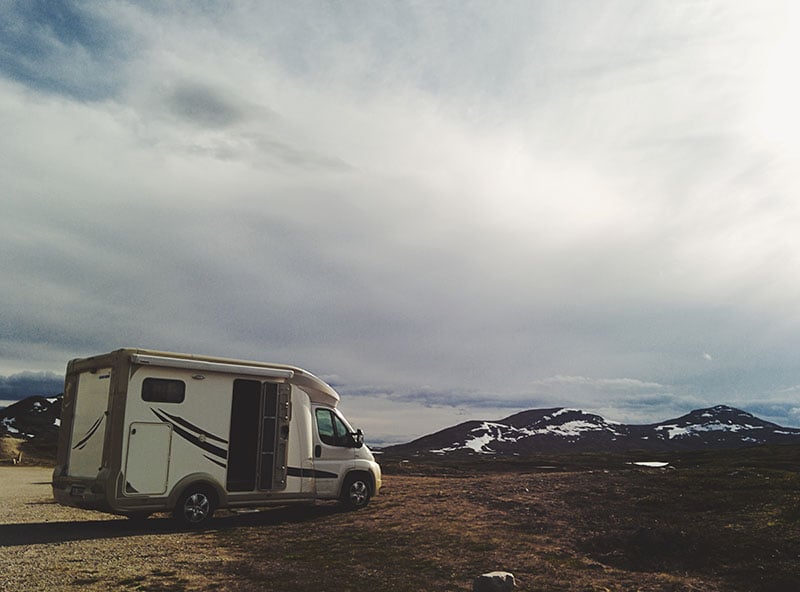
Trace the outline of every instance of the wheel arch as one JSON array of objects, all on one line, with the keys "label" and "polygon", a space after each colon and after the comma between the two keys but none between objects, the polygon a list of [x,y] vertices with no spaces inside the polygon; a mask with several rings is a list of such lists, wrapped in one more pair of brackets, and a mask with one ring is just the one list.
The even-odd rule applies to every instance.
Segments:
[{"label": "wheel arch", "polygon": [[357,510],[363,508],[367,505],[374,494],[375,484],[374,480],[369,471],[358,470],[354,470],[347,473],[343,481],[343,485],[340,491],[339,500],[346,510]]},{"label": "wheel arch", "polygon": [[213,496],[216,508],[223,508],[227,506],[227,494],[223,487],[211,475],[204,473],[194,473],[196,474],[187,475],[175,484],[168,497],[168,505],[170,509],[173,509],[184,492],[191,487],[203,487],[209,490]]},{"label": "wheel arch", "polygon": [[371,471],[361,468],[352,468],[343,475],[341,482],[339,494],[341,495],[350,479],[361,476],[368,484],[371,496],[375,496],[375,479]]}]

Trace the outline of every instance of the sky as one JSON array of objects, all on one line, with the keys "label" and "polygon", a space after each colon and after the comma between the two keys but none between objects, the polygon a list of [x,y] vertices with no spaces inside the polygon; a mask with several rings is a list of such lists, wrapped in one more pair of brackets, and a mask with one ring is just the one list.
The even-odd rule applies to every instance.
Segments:
[{"label": "sky", "polygon": [[299,365],[329,381],[342,395],[341,409],[372,443],[400,442],[470,419],[498,419],[528,408],[572,406],[627,423],[652,423],[715,404],[731,404],[783,425],[800,427],[800,114],[800,13],[792,2],[564,1],[140,2],[0,2],[0,396],[11,400],[37,385],[58,385],[68,360],[131,346]]}]

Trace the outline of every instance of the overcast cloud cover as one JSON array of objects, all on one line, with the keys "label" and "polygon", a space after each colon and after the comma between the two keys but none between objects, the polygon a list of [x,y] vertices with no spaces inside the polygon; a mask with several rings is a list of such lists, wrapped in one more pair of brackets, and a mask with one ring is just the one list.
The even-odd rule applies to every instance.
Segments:
[{"label": "overcast cloud cover", "polygon": [[719,402],[734,405],[786,425],[800,426],[800,199],[800,82],[800,16],[790,2],[249,2],[100,3],[6,2],[0,4],[0,281],[0,373],[5,387],[21,372],[62,372],[68,359],[134,346],[294,363],[330,380],[343,394],[342,408],[373,442],[405,440],[470,418],[495,419],[525,408],[565,405],[598,412],[613,420],[646,424]]}]

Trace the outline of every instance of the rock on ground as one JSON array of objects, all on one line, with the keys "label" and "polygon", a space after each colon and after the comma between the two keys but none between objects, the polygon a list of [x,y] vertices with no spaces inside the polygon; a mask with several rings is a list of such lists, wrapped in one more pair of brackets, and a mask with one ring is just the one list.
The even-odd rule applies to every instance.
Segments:
[{"label": "rock on ground", "polygon": [[473,581],[473,592],[511,592],[515,584],[515,580],[514,575],[508,572],[496,571],[483,574]]}]

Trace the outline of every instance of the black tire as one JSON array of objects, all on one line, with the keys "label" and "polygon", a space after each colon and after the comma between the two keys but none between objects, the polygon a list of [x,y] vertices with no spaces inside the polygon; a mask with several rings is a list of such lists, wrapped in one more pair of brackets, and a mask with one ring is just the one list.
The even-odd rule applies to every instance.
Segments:
[{"label": "black tire", "polygon": [[371,482],[367,474],[357,473],[346,477],[341,491],[340,500],[346,509],[351,510],[355,510],[365,507],[369,502],[372,494],[371,487]]},{"label": "black tire", "polygon": [[173,512],[173,516],[182,526],[190,528],[200,528],[208,524],[211,519],[216,508],[216,499],[213,493],[209,488],[202,486],[190,486],[179,498]]}]

